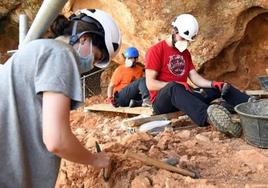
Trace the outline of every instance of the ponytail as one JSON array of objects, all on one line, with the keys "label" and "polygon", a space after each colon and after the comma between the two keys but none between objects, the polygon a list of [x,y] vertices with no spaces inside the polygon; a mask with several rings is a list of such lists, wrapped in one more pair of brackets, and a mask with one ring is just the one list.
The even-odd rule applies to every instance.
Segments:
[{"label": "ponytail", "polygon": [[63,15],[59,15],[54,21],[50,27],[51,32],[52,32],[54,38],[55,38],[61,35],[71,35],[72,31],[72,22],[69,20]]},{"label": "ponytail", "polygon": [[[94,32],[85,33],[92,38],[93,45],[100,49],[103,49],[104,53],[103,51],[104,54],[108,54],[104,40],[104,36],[99,34],[98,30],[97,26],[95,24],[86,22],[81,20],[76,20],[77,24],[77,28],[76,31],[77,33],[81,33],[85,31],[92,31]],[[53,36],[50,37],[55,38],[56,38],[62,35],[66,35],[71,36],[72,34],[73,26],[74,22],[71,16],[70,19],[67,18],[63,15],[59,15],[54,21],[50,27],[50,31],[51,31]]]}]

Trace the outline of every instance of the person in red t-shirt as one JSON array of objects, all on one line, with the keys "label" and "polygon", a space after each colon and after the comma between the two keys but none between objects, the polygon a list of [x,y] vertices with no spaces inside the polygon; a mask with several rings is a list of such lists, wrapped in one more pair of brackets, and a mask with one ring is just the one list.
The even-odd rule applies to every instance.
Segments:
[{"label": "person in red t-shirt", "polygon": [[107,90],[107,97],[106,101],[113,104],[115,107],[122,106],[136,107],[137,106],[148,106],[149,102],[149,92],[146,86],[144,75],[144,67],[141,63],[137,62],[139,55],[138,50],[134,47],[129,47],[124,51],[123,56],[125,60],[124,64],[119,66],[114,72]]},{"label": "person in red t-shirt", "polygon": [[[239,137],[241,132],[241,126],[237,123],[232,122],[230,116],[230,112],[220,105],[208,105],[214,100],[221,97],[224,99],[229,106],[233,107],[238,104],[248,101],[249,96],[241,92],[229,84],[223,82],[209,81],[198,74],[193,65],[190,53],[187,49],[188,43],[194,39],[198,32],[199,27],[196,18],[189,14],[183,14],[176,17],[175,21],[172,24],[173,28],[171,36],[165,40],[161,41],[150,48],[146,55],[145,71],[146,77],[146,83],[150,93],[151,101],[153,104],[153,109],[156,114],[160,114],[178,111],[182,111],[188,115],[198,126],[207,126],[208,124],[212,124],[221,131],[232,136]],[[187,84],[187,77],[191,80],[193,84],[199,87],[194,89]]]}]

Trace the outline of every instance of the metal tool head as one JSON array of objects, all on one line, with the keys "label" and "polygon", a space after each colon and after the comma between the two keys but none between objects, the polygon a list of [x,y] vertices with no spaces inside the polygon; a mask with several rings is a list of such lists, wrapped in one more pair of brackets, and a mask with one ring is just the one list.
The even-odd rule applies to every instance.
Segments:
[{"label": "metal tool head", "polygon": [[100,146],[96,140],[95,144],[96,150],[97,152],[101,152],[101,150]]},{"label": "metal tool head", "polygon": [[[104,181],[107,182],[108,182],[110,177],[111,171],[111,163],[108,168],[103,168],[102,171],[102,176]],[[95,144],[96,150],[98,153],[102,151],[100,147],[100,146],[96,140]]]}]

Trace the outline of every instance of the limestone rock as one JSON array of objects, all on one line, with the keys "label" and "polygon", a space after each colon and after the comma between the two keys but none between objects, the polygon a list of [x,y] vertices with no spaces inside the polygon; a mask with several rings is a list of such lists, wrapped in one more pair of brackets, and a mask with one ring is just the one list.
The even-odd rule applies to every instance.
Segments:
[{"label": "limestone rock", "polygon": [[252,150],[243,150],[239,151],[236,153],[234,158],[236,158],[241,162],[245,164],[251,168],[253,170],[259,170],[259,171],[263,170],[268,167],[268,157],[266,156],[254,149],[250,149]]},{"label": "limestone rock", "polygon": [[207,143],[211,140],[206,136],[202,134],[199,134],[194,137],[199,141]]},{"label": "limestone rock", "polygon": [[152,187],[150,183],[150,180],[146,177],[141,176],[137,176],[131,183],[131,187],[134,188],[150,188]]},{"label": "limestone rock", "polygon": [[186,140],[190,138],[191,134],[192,133],[188,130],[184,130],[179,132],[175,135],[178,136],[181,138]]}]

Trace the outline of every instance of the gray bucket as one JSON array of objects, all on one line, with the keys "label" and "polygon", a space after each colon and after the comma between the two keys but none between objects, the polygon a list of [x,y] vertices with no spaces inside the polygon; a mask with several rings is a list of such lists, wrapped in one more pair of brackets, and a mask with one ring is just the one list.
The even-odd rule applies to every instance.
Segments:
[{"label": "gray bucket", "polygon": [[235,107],[235,111],[239,114],[242,126],[245,139],[249,144],[262,148],[268,148],[268,101],[267,99],[265,100],[259,100],[255,102],[248,102],[240,104]]},{"label": "gray bucket", "polygon": [[268,91],[268,76],[261,76],[257,77],[257,78],[260,84],[262,89],[266,91]]}]

